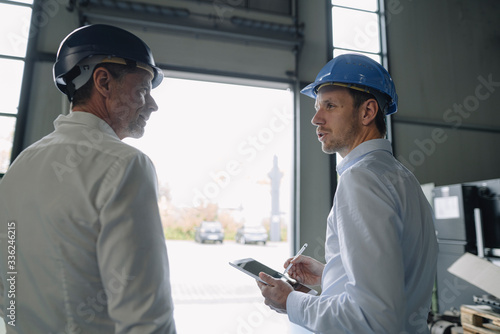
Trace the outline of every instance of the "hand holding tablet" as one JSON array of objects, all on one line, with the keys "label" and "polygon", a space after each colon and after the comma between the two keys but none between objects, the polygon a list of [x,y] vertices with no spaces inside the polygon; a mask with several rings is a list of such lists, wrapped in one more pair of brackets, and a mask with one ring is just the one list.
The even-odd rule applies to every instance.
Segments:
[{"label": "hand holding tablet", "polygon": [[275,278],[280,279],[288,283],[293,287],[295,291],[299,291],[308,294],[317,295],[317,291],[307,286],[302,284],[283,274],[271,268],[252,258],[244,258],[246,259],[236,260],[229,263],[230,265],[247,274],[257,280],[265,284],[268,284],[259,278],[259,273],[263,272]]}]

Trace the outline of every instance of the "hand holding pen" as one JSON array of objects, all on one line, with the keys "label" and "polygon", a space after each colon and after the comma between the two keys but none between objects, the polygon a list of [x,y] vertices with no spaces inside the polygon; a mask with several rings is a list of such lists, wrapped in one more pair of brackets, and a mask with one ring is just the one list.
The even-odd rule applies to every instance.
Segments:
[{"label": "hand holding pen", "polygon": [[307,247],[308,245],[309,244],[305,243],[295,256],[291,259],[289,265],[288,265],[283,273],[283,275],[286,275],[291,267],[292,267],[293,263],[304,251]]},{"label": "hand holding pen", "polygon": [[288,274],[292,278],[304,284],[313,286],[316,285],[320,285],[323,271],[325,266],[324,264],[308,256],[300,256],[307,246],[307,244],[305,244],[294,257],[287,260],[284,265],[286,269],[285,268],[284,274]]}]

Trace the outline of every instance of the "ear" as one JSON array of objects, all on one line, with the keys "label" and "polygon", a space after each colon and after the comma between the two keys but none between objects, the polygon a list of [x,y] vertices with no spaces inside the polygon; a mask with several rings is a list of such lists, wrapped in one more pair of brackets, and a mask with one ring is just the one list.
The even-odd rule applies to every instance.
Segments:
[{"label": "ear", "polygon": [[105,68],[103,67],[99,67],[94,71],[93,75],[94,85],[98,93],[104,97],[109,97],[111,91],[110,87],[110,83],[112,79],[111,73]]},{"label": "ear", "polygon": [[361,111],[360,115],[362,118],[362,124],[366,126],[370,124],[375,120],[376,116],[379,111],[378,104],[376,100],[372,98],[365,101],[361,107]]}]

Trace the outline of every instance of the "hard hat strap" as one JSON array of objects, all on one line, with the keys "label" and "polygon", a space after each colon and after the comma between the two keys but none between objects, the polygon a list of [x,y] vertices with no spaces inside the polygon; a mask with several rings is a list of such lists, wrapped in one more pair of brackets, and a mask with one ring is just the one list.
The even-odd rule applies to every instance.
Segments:
[{"label": "hard hat strap", "polygon": [[74,94],[77,89],[75,85],[74,80],[80,76],[81,72],[80,67],[76,66],[63,77],[56,80],[56,81],[66,85],[66,94],[70,102],[72,101]]}]

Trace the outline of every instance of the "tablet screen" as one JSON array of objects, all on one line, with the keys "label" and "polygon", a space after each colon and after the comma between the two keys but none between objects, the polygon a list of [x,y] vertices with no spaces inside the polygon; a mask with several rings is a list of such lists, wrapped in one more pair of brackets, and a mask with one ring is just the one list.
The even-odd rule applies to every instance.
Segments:
[{"label": "tablet screen", "polygon": [[263,283],[267,284],[258,277],[260,272],[264,272],[276,279],[280,279],[284,280],[290,284],[295,290],[314,295],[318,295],[316,291],[302,284],[263,264],[251,258],[247,258],[245,259],[237,260],[229,263],[233,266],[255,278]]},{"label": "tablet screen", "polygon": [[273,277],[279,279],[283,277],[284,276],[280,273],[274,270],[255,260],[251,260],[247,262],[244,262],[236,263],[236,265],[243,269],[252,273],[257,276],[258,276],[260,272],[264,272]]}]

